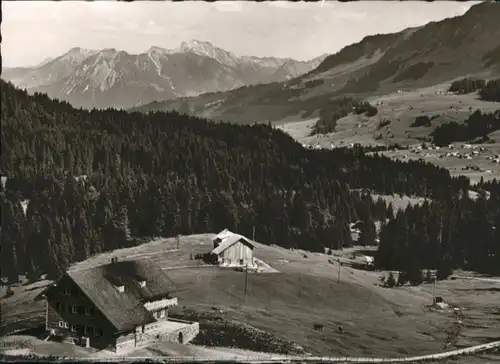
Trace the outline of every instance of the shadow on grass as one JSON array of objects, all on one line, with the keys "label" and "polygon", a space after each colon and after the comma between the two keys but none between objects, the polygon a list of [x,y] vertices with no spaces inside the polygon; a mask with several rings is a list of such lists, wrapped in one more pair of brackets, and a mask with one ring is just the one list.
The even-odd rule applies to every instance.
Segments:
[{"label": "shadow on grass", "polygon": [[19,326],[24,326],[26,328],[16,329],[14,325],[7,325],[3,326],[0,330],[0,336],[5,337],[3,336],[18,335],[23,335],[32,336],[41,339],[44,337],[46,331],[44,325],[39,322],[31,322],[29,323],[19,323]]},{"label": "shadow on grass", "polygon": [[375,246],[374,248],[370,250],[371,249],[365,249],[367,248],[361,249],[356,251],[356,254],[359,255],[374,256],[376,253]]},{"label": "shadow on grass", "polygon": [[33,291],[36,290],[43,289],[51,285],[51,283],[48,283],[40,286],[36,286],[31,288],[25,289],[25,292]]},{"label": "shadow on grass", "polygon": [[21,284],[21,286],[26,286],[39,282],[44,280],[40,277],[40,278],[33,280],[28,280]]},{"label": "shadow on grass", "polygon": [[17,332],[16,331],[16,335],[22,335],[33,336],[39,338],[43,338],[46,333],[45,326],[43,325],[38,325],[33,327],[24,329],[24,330]]},{"label": "shadow on grass", "polygon": [[474,292],[472,291],[481,292],[500,292],[500,288],[496,287],[492,287],[490,288],[460,288],[455,290],[460,291],[469,291]]}]

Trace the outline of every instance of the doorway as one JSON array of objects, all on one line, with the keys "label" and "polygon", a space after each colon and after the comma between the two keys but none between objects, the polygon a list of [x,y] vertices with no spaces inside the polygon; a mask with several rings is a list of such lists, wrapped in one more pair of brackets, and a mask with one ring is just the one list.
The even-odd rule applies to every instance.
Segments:
[{"label": "doorway", "polygon": [[181,332],[179,332],[178,337],[178,342],[182,344],[183,342],[183,333]]}]

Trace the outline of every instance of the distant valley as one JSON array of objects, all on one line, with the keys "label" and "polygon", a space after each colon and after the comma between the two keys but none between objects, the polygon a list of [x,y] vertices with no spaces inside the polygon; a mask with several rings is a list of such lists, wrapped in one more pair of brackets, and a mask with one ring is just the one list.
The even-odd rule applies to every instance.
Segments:
[{"label": "distant valley", "polygon": [[226,91],[243,86],[261,83],[284,81],[304,74],[316,68],[327,55],[323,55],[309,61],[299,61],[285,58],[238,56],[215,46],[208,42],[192,40],[182,43],[177,49],[169,50],[158,47],[151,47],[147,52],[136,55],[114,49],[91,50],[75,47],[55,59],[47,59],[35,67],[2,68],[2,79],[12,82],[16,86],[27,90],[31,93],[37,92],[46,93],[51,97],[70,102],[74,107],[93,108],[128,108],[160,100],[173,99],[186,96],[193,96],[208,92]]},{"label": "distant valley", "polygon": [[364,99],[389,94],[400,90],[409,91],[437,85],[468,76],[490,79],[500,76],[500,28],[498,24],[500,8],[492,3],[486,2],[474,6],[464,15],[414,28],[409,28],[397,33],[368,36],[358,43],[345,47],[336,54],[328,56],[319,66],[310,72],[290,80],[258,85],[250,85],[226,92],[216,92],[194,97],[152,103],[133,109],[144,112],[159,110],[177,110],[212,119],[241,123],[298,121],[314,118],[336,98],[346,96],[353,96]]},{"label": "distant valley", "polygon": [[[457,362],[461,359],[480,364],[500,360],[500,41],[500,6],[487,3],[473,6],[464,15],[391,34],[372,35],[333,54],[304,62],[291,59],[238,56],[207,42],[189,41],[172,50],[154,47],[138,55],[108,48],[108,39],[149,45],[171,36],[186,39],[201,34],[214,40],[222,32],[248,49],[255,40],[255,52],[315,52],[343,32],[367,31],[365,26],[401,21],[395,30],[410,26],[408,18],[427,19],[414,5],[395,16],[381,3],[371,11],[349,11],[352,15],[333,22],[331,14],[341,9],[334,4],[280,4],[275,12],[258,10],[254,19],[242,4],[218,10],[196,1],[190,11],[181,4],[169,7],[170,22],[166,17],[168,2],[141,2],[144,13],[116,1],[94,11],[84,13],[78,2],[58,15],[50,1],[46,13],[35,14],[19,8],[18,25],[11,39],[31,38],[36,48],[15,41],[10,60],[39,59],[34,67],[4,69],[0,86],[3,154],[0,172],[0,202],[3,213],[0,258],[0,358],[7,360],[161,361],[304,362]],[[96,50],[74,48],[59,57],[42,59],[37,53],[54,45],[50,42],[68,42],[56,55],[84,41]],[[33,26],[37,35],[22,25],[37,20],[40,25],[57,18],[62,28]],[[112,16],[134,16],[109,29],[110,17],[102,15],[113,6]],[[93,31],[80,31],[72,20],[81,16]],[[463,4],[452,4],[454,14],[465,12]],[[428,5],[438,16],[441,4]]]}]

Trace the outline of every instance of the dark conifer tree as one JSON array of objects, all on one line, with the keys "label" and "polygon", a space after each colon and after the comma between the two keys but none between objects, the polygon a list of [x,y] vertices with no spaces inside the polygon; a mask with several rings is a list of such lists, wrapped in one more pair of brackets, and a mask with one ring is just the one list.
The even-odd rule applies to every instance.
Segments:
[{"label": "dark conifer tree", "polygon": [[368,245],[370,246],[375,244],[375,241],[377,237],[376,227],[374,222],[370,216],[363,224],[361,229],[361,233],[358,242],[359,244],[364,246]]},{"label": "dark conifer tree", "polygon": [[[216,123],[175,113],[154,112],[146,115],[115,110],[76,110],[66,103],[52,100],[41,94],[29,95],[0,80],[2,131],[2,175],[8,177],[2,190],[2,275],[14,279],[25,272],[34,279],[45,272],[54,279],[73,261],[140,241],[133,238],[212,232],[228,228],[250,236],[255,226],[257,241],[313,251],[330,247],[336,249],[353,245],[349,224],[359,220],[381,222],[380,242],[375,263],[378,268],[414,272],[416,277],[421,268],[448,270],[461,267],[500,275],[500,245],[499,241],[500,189],[498,181],[481,182],[473,187],[465,177],[451,177],[446,170],[427,163],[394,161],[381,155],[367,153],[379,149],[359,146],[329,150],[307,150],[289,136],[266,125],[240,125]],[[399,211],[359,190],[382,195],[396,193],[429,197],[433,202]],[[483,134],[498,116],[471,115],[467,128],[467,135]],[[472,190],[489,192],[489,198],[459,198],[460,192]],[[372,242],[373,226],[368,222],[362,241]],[[21,201],[28,202],[27,216],[22,212]]]}]

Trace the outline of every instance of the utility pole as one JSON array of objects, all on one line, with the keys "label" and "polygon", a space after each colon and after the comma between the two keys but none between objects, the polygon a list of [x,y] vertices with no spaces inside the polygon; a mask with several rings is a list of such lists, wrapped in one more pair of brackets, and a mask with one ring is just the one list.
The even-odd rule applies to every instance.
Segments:
[{"label": "utility pole", "polygon": [[337,283],[340,284],[340,279],[341,267],[342,263],[340,258],[339,257],[338,264],[338,276]]},{"label": "utility pole", "polygon": [[[440,248],[442,244],[443,227],[442,214],[442,210],[441,208],[440,221],[439,242]],[[437,275],[437,271],[434,275],[433,290],[433,306],[436,302],[436,287]]]},{"label": "utility pole", "polygon": [[440,227],[439,240],[440,246],[442,243],[442,239],[443,229],[442,212],[441,210],[440,223]]},{"label": "utility pole", "polygon": [[248,279],[248,262],[246,265],[245,274],[245,278],[244,295],[244,302],[246,302],[247,291]]},{"label": "utility pole", "polygon": [[177,250],[179,250],[180,240],[180,236],[181,235],[177,234]]},{"label": "utility pole", "polygon": [[255,224],[253,227],[253,232],[252,239],[255,243]]},{"label": "utility pole", "polygon": [[437,303],[436,302],[436,275],[434,275],[433,291],[433,304]]}]

